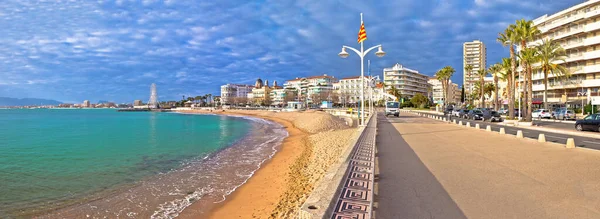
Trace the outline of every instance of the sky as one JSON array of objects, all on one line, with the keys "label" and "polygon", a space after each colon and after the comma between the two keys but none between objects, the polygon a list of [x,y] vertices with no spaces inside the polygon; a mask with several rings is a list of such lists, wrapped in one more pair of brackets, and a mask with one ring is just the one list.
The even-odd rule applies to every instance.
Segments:
[{"label": "sky", "polygon": [[139,99],[148,101],[151,83],[156,83],[160,101],[207,94],[220,95],[220,86],[227,83],[252,84],[259,78],[283,84],[287,80],[299,77],[327,74],[339,78],[360,75],[360,58],[350,51],[350,57],[343,59],[337,55],[343,45],[360,48],[356,41],[362,12],[368,37],[365,47],[381,44],[387,55],[379,59],[372,53],[365,57],[371,61],[371,73],[381,75],[384,67],[392,67],[396,62],[430,76],[448,64],[456,69],[452,81],[462,84],[462,42],[478,39],[486,43],[488,66],[509,55],[508,50],[496,42],[497,34],[519,18],[532,19],[557,12],[584,1],[582,0],[410,0],[374,1],[355,0],[311,1],[268,0],[260,1],[234,0],[31,0],[3,0],[0,9],[0,96],[22,98],[43,98],[75,103],[89,100],[93,103],[102,100],[123,103]]}]

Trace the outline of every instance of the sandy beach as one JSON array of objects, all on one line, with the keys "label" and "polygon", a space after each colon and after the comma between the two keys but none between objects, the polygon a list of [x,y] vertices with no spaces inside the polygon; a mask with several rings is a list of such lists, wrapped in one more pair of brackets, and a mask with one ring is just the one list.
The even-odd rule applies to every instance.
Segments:
[{"label": "sandy beach", "polygon": [[317,182],[347,147],[349,142],[356,129],[347,125],[346,121],[326,113],[317,111],[297,112],[276,112],[237,110],[213,111],[185,111],[185,113],[204,113],[251,116],[270,120],[283,125],[289,134],[278,151],[272,159],[262,165],[260,169],[243,185],[227,197],[226,201],[220,203],[208,209],[210,215],[198,214],[207,211],[198,204],[193,204],[184,210],[177,218],[196,218],[200,217],[217,218],[289,218],[297,214],[298,209],[308,196]]}]

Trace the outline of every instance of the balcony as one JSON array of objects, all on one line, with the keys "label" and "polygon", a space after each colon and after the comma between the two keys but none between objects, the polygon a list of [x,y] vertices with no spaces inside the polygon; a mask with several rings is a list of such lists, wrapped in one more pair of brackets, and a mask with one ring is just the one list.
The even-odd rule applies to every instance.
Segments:
[{"label": "balcony", "polygon": [[584,17],[587,18],[589,18],[600,14],[600,10],[592,10],[594,11],[589,11],[585,13]]},{"label": "balcony", "polygon": [[580,47],[584,45],[588,45],[586,43],[587,38],[586,40],[584,40],[580,38],[581,39],[574,40],[569,42],[562,45],[564,49],[570,49]]},{"label": "balcony", "polygon": [[567,62],[572,62],[576,61],[581,60],[585,57],[584,56],[582,52],[578,52],[580,53],[573,53],[566,56],[568,57],[564,60]]},{"label": "balcony", "polygon": [[583,25],[577,25],[579,26],[569,28],[568,30],[557,35],[556,35],[553,37],[555,40],[567,37],[578,33],[582,33],[584,30]]},{"label": "balcony", "polygon": [[595,23],[590,23],[585,25],[585,29],[584,27],[585,32],[589,32],[594,31],[600,29],[600,22],[593,22]]},{"label": "balcony", "polygon": [[583,73],[593,73],[600,72],[600,65],[591,65],[589,66],[584,66],[583,69]]},{"label": "balcony", "polygon": [[544,31],[547,31],[556,28],[575,21],[581,19],[583,19],[585,16],[586,18],[585,13],[577,13],[579,14],[568,17],[564,17],[561,19],[554,20],[551,24],[549,24],[539,30],[546,32]]},{"label": "balcony", "polygon": [[593,51],[584,53],[584,56],[586,60],[591,59],[595,59],[600,58],[600,50],[596,51]]}]

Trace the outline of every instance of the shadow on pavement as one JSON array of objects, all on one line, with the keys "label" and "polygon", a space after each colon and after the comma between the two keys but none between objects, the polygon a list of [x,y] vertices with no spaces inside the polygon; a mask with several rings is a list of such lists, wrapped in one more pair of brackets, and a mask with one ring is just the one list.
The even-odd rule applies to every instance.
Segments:
[{"label": "shadow on pavement", "polygon": [[375,200],[379,205],[375,213],[377,218],[466,218],[463,212],[452,199],[447,192],[434,176],[422,162],[412,149],[390,122],[380,114],[381,118],[378,122],[378,133],[377,140],[379,173],[378,177],[378,191]]}]

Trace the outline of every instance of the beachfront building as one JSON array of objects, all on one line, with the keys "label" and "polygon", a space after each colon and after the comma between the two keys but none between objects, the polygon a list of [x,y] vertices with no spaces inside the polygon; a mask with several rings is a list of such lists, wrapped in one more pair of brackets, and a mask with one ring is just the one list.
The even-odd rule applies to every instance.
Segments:
[{"label": "beachfront building", "polygon": [[250,85],[236,84],[227,84],[221,86],[221,104],[228,105],[233,105],[242,103],[245,104],[247,99],[248,93],[251,93],[254,86]]},{"label": "beachfront building", "polygon": [[413,70],[405,67],[398,63],[390,68],[384,68],[383,72],[384,78],[385,90],[388,90],[394,87],[399,90],[403,97],[410,98],[419,93],[425,96],[429,95],[428,94],[428,89],[430,86],[428,83],[429,76],[420,73],[416,70]]},{"label": "beachfront building", "polygon": [[82,105],[81,106],[81,107],[86,108],[90,108],[91,104],[90,106],[90,101],[88,100],[84,100]]},{"label": "beachfront building", "polygon": [[452,83],[451,79],[449,82],[449,86],[447,88],[448,101],[444,100],[443,87],[441,81],[440,81],[435,77],[430,77],[428,81],[428,82],[431,86],[431,98],[434,103],[441,104],[448,103],[453,104],[460,103],[460,99],[461,91],[456,83]]},{"label": "beachfront building", "polygon": [[[465,42],[463,45],[463,85],[465,88],[466,97],[467,96],[472,93],[474,88],[475,82],[480,81],[476,73],[481,69],[486,69],[486,48],[484,43],[478,40],[475,40],[471,42]],[[465,69],[468,65],[472,65],[472,69],[469,73]]]},{"label": "beachfront building", "polygon": [[134,102],[133,106],[142,106],[143,104],[141,100],[134,100]]},{"label": "beachfront building", "polygon": [[[568,68],[571,75],[569,78],[560,78],[552,74],[548,75],[548,89],[547,98],[550,108],[562,106],[580,108],[582,103],[586,104],[590,101],[592,96],[600,96],[600,0],[589,0],[553,14],[549,15],[547,14],[533,20],[534,25],[541,31],[541,38],[529,43],[528,46],[533,46],[541,43],[541,39],[553,39],[560,44],[566,50],[567,56],[563,65]],[[542,104],[543,98],[544,85],[543,81],[544,77],[542,72],[538,71],[534,71],[532,76],[533,84],[533,100],[534,104]]]},{"label": "beachfront building", "polygon": [[298,77],[292,80],[288,80],[284,85],[284,89],[295,91],[299,94],[299,101],[305,101],[308,103],[320,104],[321,101],[326,100],[332,99],[331,94],[334,90],[333,84],[337,82],[337,80],[335,77],[324,74],[324,75],[299,78]]},{"label": "beachfront building", "polygon": [[[339,96],[340,103],[353,104],[360,102],[361,92],[361,80],[360,76],[354,76],[352,77],[343,78],[339,80],[339,85],[337,85],[336,90]],[[374,103],[382,99],[383,99],[383,86],[378,87],[376,86],[373,91],[374,99]],[[368,85],[369,87],[368,81],[372,78],[369,76],[365,76],[365,86],[364,84],[365,92],[365,99],[367,99],[369,94]],[[380,84],[380,80],[376,78],[375,79],[374,85]]]}]

